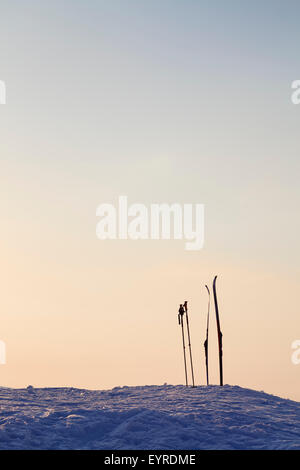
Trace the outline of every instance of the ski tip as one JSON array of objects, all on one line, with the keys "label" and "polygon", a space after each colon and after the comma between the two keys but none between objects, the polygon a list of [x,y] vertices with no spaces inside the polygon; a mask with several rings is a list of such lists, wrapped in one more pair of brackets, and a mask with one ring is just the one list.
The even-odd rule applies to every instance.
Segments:
[{"label": "ski tip", "polygon": [[217,278],[217,274],[214,278],[213,283],[215,283]]},{"label": "ski tip", "polygon": [[209,287],[206,285],[205,286],[207,290],[209,294],[210,292]]}]

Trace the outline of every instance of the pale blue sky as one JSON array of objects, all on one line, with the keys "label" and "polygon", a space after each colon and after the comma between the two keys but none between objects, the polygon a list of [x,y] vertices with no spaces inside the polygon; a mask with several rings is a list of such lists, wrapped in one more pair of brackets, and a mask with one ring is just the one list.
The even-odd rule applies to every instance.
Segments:
[{"label": "pale blue sky", "polygon": [[[300,78],[298,45],[300,5],[298,1],[197,1],[193,0],[103,1],[12,1],[2,2],[0,10],[0,78],[7,84],[7,105],[0,108],[0,121],[2,245],[9,262],[14,255],[16,268],[24,261],[25,282],[35,285],[34,276],[48,292],[35,307],[21,299],[15,305],[10,303],[11,294],[24,281],[6,277],[7,289],[2,312],[37,316],[44,311],[59,315],[63,304],[52,305],[49,299],[57,294],[57,285],[51,295],[51,282],[39,278],[39,269],[61,272],[62,280],[84,272],[86,284],[78,281],[85,295],[89,298],[89,283],[97,285],[95,272],[102,267],[109,292],[119,291],[124,266],[130,266],[126,275],[132,294],[141,270],[150,270],[149,279],[140,289],[135,314],[139,316],[148,287],[161,272],[161,263],[174,264],[187,273],[190,263],[201,266],[203,278],[230,266],[235,273],[226,286],[228,297],[242,270],[256,272],[259,284],[270,273],[285,281],[299,277],[299,137],[300,107],[291,104],[291,82]],[[206,207],[205,250],[192,256],[185,253],[181,243],[102,245],[95,237],[95,209],[101,202],[114,202],[120,194],[126,194],[132,202],[185,202],[204,203]],[[289,362],[289,342],[297,338],[295,327],[297,305],[293,303],[290,308],[293,322],[287,326],[284,351]],[[262,308],[267,321],[278,301],[268,299]],[[21,383],[12,378],[19,369],[12,371],[8,363],[5,370],[7,384]],[[292,393],[299,372],[293,365],[289,378],[292,384],[286,394]],[[97,387],[97,382],[89,378],[79,384]],[[73,304],[69,302],[63,312],[72,315]],[[114,385],[114,379],[110,376],[103,381],[105,386]],[[103,291],[98,301],[111,304]],[[45,384],[37,371],[32,380]],[[7,342],[13,341],[13,331],[8,328]],[[117,304],[112,314],[117,318],[121,307]],[[166,276],[165,283],[172,292],[172,281]],[[280,321],[275,338],[280,344]],[[67,384],[79,383],[72,375]],[[254,377],[247,385],[258,385]],[[170,380],[178,381],[175,371]],[[138,375],[133,367],[132,380]],[[268,287],[272,292],[272,282],[268,279]],[[252,354],[250,340],[247,355]],[[54,371],[50,379],[57,383]],[[62,289],[62,299],[69,294]],[[161,299],[165,294],[153,292]],[[157,379],[153,372],[150,382]],[[98,308],[94,301],[94,316]],[[255,378],[255,363],[252,372]]]}]

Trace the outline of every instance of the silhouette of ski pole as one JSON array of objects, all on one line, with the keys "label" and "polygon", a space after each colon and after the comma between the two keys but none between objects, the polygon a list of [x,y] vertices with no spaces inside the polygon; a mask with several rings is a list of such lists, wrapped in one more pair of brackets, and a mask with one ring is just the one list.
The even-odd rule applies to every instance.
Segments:
[{"label": "silhouette of ski pole", "polygon": [[208,303],[207,322],[206,335],[206,339],[204,343],[205,354],[206,366],[206,371],[207,385],[209,385],[209,377],[208,358],[208,341],[209,327],[209,323],[210,305],[210,291],[207,285],[205,285],[206,288],[208,292]]},{"label": "silhouette of ski pole", "polygon": [[184,365],[185,373],[186,386],[188,386],[187,370],[186,359],[185,343],[183,317],[185,312],[182,304],[180,304],[180,307],[178,313],[178,319],[179,325],[181,325],[182,334],[183,348]]},{"label": "silhouette of ski pole", "polygon": [[192,354],[190,337],[189,322],[188,318],[188,314],[187,301],[185,301],[183,305],[184,305],[184,308],[186,316],[186,320],[188,336],[189,346],[190,359],[192,378],[192,386],[195,387],[194,378],[193,363],[192,358]]}]

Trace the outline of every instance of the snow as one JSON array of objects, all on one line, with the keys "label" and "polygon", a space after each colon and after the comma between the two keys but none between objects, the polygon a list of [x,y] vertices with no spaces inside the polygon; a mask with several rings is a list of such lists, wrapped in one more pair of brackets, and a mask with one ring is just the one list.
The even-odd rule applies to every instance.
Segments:
[{"label": "snow", "polygon": [[163,385],[164,386],[120,387],[104,391],[93,391],[70,388],[35,388],[31,386],[25,389],[0,388],[0,449],[104,449],[108,450],[159,449],[171,450],[180,449],[300,449],[300,403],[236,386],[216,386],[189,388],[182,386]]}]

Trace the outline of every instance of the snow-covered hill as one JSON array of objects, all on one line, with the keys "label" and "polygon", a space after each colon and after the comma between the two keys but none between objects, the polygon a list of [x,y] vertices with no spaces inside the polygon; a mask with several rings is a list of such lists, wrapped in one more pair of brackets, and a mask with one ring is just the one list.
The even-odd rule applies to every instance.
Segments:
[{"label": "snow-covered hill", "polygon": [[263,393],[234,386],[216,386],[189,388],[178,386],[165,385],[161,386],[127,387],[115,388],[109,391],[93,391],[70,388],[16,389],[0,388],[0,449],[145,449],[163,449],[167,450],[186,449],[300,449],[300,403],[287,400]]}]

